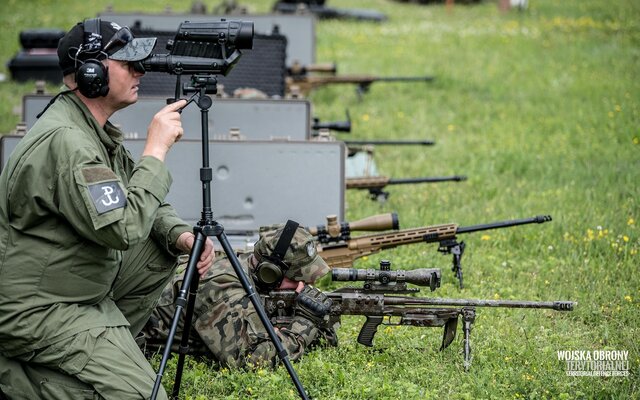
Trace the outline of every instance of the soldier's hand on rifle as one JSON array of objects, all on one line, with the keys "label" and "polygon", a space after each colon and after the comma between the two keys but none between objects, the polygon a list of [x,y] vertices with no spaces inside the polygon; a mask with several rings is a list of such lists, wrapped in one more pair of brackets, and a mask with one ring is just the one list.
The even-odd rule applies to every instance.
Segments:
[{"label": "soldier's hand on rifle", "polygon": [[304,287],[297,289],[298,295],[296,298],[295,315],[308,319],[316,324],[320,324],[324,322],[330,311],[332,304],[332,300],[327,297],[323,292],[316,288],[309,285],[304,285]]}]

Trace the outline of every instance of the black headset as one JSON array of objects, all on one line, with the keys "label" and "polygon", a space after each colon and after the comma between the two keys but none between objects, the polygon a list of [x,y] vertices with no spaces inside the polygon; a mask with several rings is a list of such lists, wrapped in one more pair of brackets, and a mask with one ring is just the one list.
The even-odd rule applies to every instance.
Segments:
[{"label": "black headset", "polygon": [[[75,56],[76,66],[75,80],[80,93],[89,98],[95,98],[108,95],[109,87],[108,68],[99,60],[99,56],[104,56],[106,59],[106,54],[102,50],[102,38],[100,30],[101,22],[99,18],[94,18],[83,21],[84,37],[83,43],[79,48]],[[83,61],[79,58],[85,54],[96,55]],[[77,66],[78,62],[82,65]]]},{"label": "black headset", "polygon": [[280,236],[271,256],[261,255],[258,257],[263,258],[255,268],[254,273],[257,285],[266,290],[274,289],[280,285],[289,266],[284,261],[285,255],[299,225],[296,221],[288,220]]}]

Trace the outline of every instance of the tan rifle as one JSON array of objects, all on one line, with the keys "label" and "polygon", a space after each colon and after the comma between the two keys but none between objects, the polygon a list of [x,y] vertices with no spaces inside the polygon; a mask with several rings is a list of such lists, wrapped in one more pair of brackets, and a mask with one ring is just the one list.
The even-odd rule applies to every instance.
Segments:
[{"label": "tan rifle", "polygon": [[460,288],[464,287],[461,260],[465,247],[465,243],[457,240],[457,234],[504,228],[526,224],[550,222],[552,217],[547,215],[523,219],[518,219],[465,227],[460,227],[454,223],[399,230],[392,232],[365,235],[352,238],[335,243],[319,244],[318,249],[319,254],[331,268],[348,268],[352,266],[355,260],[384,250],[415,243],[439,243],[438,251],[444,254],[453,254],[452,270],[459,281]]}]

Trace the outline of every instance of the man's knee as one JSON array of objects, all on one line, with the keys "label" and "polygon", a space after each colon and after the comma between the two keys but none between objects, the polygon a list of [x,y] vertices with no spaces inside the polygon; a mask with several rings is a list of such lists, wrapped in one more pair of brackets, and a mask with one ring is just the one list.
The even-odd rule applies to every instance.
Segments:
[{"label": "man's knee", "polygon": [[177,265],[177,258],[170,255],[153,241],[150,239],[126,252],[123,259],[123,265],[114,286],[114,298],[118,307],[131,325],[131,334],[136,336],[148,319],[163,289],[173,276]]},{"label": "man's knee", "polygon": [[103,399],[100,395],[90,386],[73,377],[51,369],[36,365],[28,364],[0,356],[0,400],[62,399]]}]

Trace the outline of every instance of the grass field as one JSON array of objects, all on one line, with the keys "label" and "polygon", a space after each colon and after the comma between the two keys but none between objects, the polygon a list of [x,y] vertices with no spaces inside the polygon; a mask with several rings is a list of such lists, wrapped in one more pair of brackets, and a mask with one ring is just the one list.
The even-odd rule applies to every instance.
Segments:
[{"label": "grass field", "polygon": [[[353,132],[344,139],[434,139],[438,145],[429,148],[377,147],[375,156],[380,173],[394,177],[406,177],[463,174],[470,178],[465,182],[391,187],[389,200],[383,204],[370,201],[364,192],[347,192],[347,218],[352,220],[383,212],[397,211],[403,228],[454,222],[463,226],[550,213],[554,222],[467,235],[464,261],[466,288],[459,290],[449,269],[450,259],[437,253],[435,245],[408,245],[358,262],[356,268],[375,267],[381,258],[390,259],[394,268],[441,267],[444,275],[439,297],[578,301],[573,313],[533,310],[479,309],[472,336],[473,364],[469,372],[463,372],[460,334],[447,350],[440,352],[441,330],[404,327],[380,329],[373,349],[355,343],[362,318],[344,318],[338,348],[314,351],[294,366],[307,390],[317,399],[494,399],[499,398],[618,399],[639,398],[640,277],[640,3],[633,0],[530,0],[529,10],[500,13],[494,1],[474,6],[413,5],[386,0],[348,0],[327,2],[334,7],[373,8],[388,14],[390,20],[382,24],[342,21],[319,21],[316,26],[318,62],[336,62],[340,73],[389,75],[435,75],[433,84],[375,83],[361,101],[351,86],[324,87],[311,95],[315,115],[323,120],[342,120],[348,107],[353,119]],[[177,11],[188,11],[188,2],[126,1],[95,2],[5,0],[0,18],[0,58],[6,63],[18,50],[18,31],[36,27],[66,28],[113,3],[115,11],[162,11],[167,4]],[[252,371],[218,370],[189,359],[181,391],[189,399],[227,398],[292,399],[298,397],[285,369]],[[567,377],[567,363],[558,360],[557,351],[628,350],[628,377]],[[19,120],[14,110],[34,85],[0,82],[0,132],[9,132]],[[245,1],[256,12],[268,12],[272,1]],[[163,381],[170,387],[174,365],[172,361]]]}]

